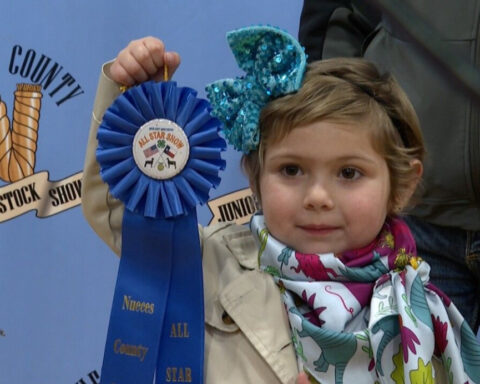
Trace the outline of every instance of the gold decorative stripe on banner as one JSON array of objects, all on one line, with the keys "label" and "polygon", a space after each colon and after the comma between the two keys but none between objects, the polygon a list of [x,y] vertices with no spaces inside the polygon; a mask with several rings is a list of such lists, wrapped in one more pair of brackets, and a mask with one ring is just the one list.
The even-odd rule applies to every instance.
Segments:
[{"label": "gold decorative stripe on banner", "polygon": [[258,204],[251,189],[246,187],[245,189],[239,190],[209,201],[208,206],[212,212],[213,216],[209,224],[220,222],[235,222],[241,225],[249,222],[251,217],[259,208]]},{"label": "gold decorative stripe on banner", "polygon": [[44,218],[61,212],[81,204],[81,183],[83,172],[79,172],[64,179],[53,182],[49,181],[49,171],[42,171],[0,188],[0,223],[14,218],[32,210],[37,210],[36,216]]}]

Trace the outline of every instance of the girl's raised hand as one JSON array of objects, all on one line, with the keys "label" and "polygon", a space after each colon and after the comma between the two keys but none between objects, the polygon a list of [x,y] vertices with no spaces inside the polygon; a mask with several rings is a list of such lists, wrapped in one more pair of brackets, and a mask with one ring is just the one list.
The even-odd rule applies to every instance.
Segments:
[{"label": "girl's raised hand", "polygon": [[164,43],[160,40],[154,37],[145,37],[140,39],[131,41],[119,54],[109,69],[109,75],[111,79],[122,85],[130,86],[151,80],[159,81],[164,80],[165,68],[166,64],[168,77],[171,77],[180,64],[180,57],[178,53],[171,51],[166,51]]}]

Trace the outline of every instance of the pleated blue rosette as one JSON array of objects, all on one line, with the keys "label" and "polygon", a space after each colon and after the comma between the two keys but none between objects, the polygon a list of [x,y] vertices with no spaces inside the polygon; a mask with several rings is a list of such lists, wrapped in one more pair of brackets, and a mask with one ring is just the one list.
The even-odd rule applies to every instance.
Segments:
[{"label": "pleated blue rosette", "polygon": [[131,384],[177,382],[203,383],[204,341],[204,315],[202,270],[196,206],[207,202],[211,188],[219,185],[218,172],[226,167],[220,153],[226,149],[226,142],[218,135],[223,124],[210,114],[211,108],[207,100],[198,98],[193,88],[177,87],[175,82],[148,82],[128,90],[117,98],[105,113],[97,135],[98,143],[97,156],[102,179],[108,184],[111,194],[122,201],[125,206],[122,228],[122,252],[113,301],[102,368],[101,383]]},{"label": "pleated blue rosette", "polygon": [[303,48],[295,38],[285,31],[272,26],[252,26],[235,30],[227,33],[227,39],[238,65],[246,73],[242,78],[218,80],[206,86],[206,91],[213,108],[213,114],[221,120],[224,125],[225,136],[228,142],[237,150],[248,153],[258,147],[260,137],[258,123],[261,110],[269,100],[297,91],[301,86],[306,66],[306,56]]},{"label": "pleated blue rosette", "polygon": [[[155,218],[164,217],[168,218],[186,214],[187,211],[208,200],[210,188],[218,186],[220,179],[217,173],[225,168],[225,162],[221,158],[221,152],[225,150],[225,141],[218,135],[222,126],[221,122],[210,114],[211,108],[207,100],[198,98],[195,90],[186,87],[178,88],[175,82],[166,82],[160,83],[148,82],[130,89],[122,94],[105,113],[103,120],[98,130],[98,139],[97,160],[100,165],[102,179],[109,185],[111,194],[122,201],[129,211],[142,213],[146,216]],[[133,139],[139,128],[153,119],[167,119],[182,127],[190,145],[190,151],[188,161],[182,172],[170,179],[159,182],[146,175],[137,167],[132,154]]]}]

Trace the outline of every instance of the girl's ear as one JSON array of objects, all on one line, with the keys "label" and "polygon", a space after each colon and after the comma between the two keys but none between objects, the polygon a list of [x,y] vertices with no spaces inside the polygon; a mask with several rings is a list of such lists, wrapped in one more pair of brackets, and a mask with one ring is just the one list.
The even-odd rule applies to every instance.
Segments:
[{"label": "girl's ear", "polygon": [[412,185],[409,191],[409,194],[408,199],[410,199],[414,193],[422,177],[423,173],[423,163],[418,159],[414,159],[410,161],[410,165],[413,171]]},{"label": "girl's ear", "polygon": [[413,159],[410,163],[410,164],[413,170],[414,169],[416,177],[417,177],[416,183],[418,184],[423,174],[423,163],[418,159]]},{"label": "girl's ear", "polygon": [[421,161],[417,159],[410,160],[410,165],[412,169],[412,177],[410,186],[404,191],[403,195],[398,198],[397,204],[394,208],[395,213],[399,213],[407,206],[416,190],[419,183],[423,174],[423,165]]}]

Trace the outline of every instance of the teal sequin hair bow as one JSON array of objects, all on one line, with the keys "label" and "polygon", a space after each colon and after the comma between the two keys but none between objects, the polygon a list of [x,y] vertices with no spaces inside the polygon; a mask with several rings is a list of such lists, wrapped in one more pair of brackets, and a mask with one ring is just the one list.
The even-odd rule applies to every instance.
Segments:
[{"label": "teal sequin hair bow", "polygon": [[207,96],[213,108],[212,114],[223,122],[225,135],[228,142],[237,150],[248,153],[258,147],[260,137],[258,124],[261,110],[269,101],[281,96],[297,91],[301,86],[306,66],[306,56],[302,47],[296,39],[283,30],[270,26],[253,26],[232,31],[227,34],[227,39],[239,67],[246,72],[245,76],[234,79],[217,80],[206,87]]}]

